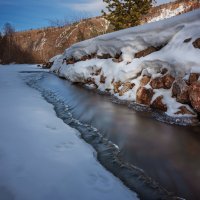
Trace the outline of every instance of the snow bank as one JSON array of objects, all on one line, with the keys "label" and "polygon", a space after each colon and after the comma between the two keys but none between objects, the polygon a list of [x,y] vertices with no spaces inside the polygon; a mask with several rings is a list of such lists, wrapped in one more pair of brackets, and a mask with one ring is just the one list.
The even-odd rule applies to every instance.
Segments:
[{"label": "snow bank", "polygon": [[[194,69],[199,72],[200,64],[200,49],[194,48],[193,43],[197,38],[200,38],[200,8],[198,10],[162,21],[151,23],[104,35],[72,45],[70,48],[66,49],[64,53],[56,58],[52,67],[51,70],[60,76],[68,79],[73,82],[81,82],[87,84],[92,84],[102,91],[107,91],[119,98],[125,100],[136,101],[138,88],[142,86],[140,82],[144,75],[150,76],[151,80],[157,77],[162,77],[163,75],[160,71],[167,69],[166,73],[171,75],[175,78],[179,77],[183,77],[191,73]],[[164,96],[163,103],[167,104],[168,109],[165,114],[172,116],[178,116],[177,112],[179,111],[181,104],[171,97],[171,91],[169,87],[168,89],[159,94]],[[115,91],[115,84],[118,83],[120,84],[119,90],[123,88],[123,83],[127,82],[134,84],[134,87],[128,90],[122,95]],[[194,112],[187,106],[185,107],[193,113],[189,114],[185,114],[185,116],[193,116]],[[148,50],[152,51],[147,54],[142,54]],[[159,91],[153,91],[156,96]],[[146,87],[152,88],[148,83]],[[171,109],[172,103],[173,101],[173,106]]]},{"label": "snow bank", "polygon": [[[136,194],[127,189],[121,182],[98,163],[95,157],[95,151],[79,137],[79,132],[65,124],[61,119],[57,118],[52,105],[48,104],[41,96],[38,92],[26,86],[19,76],[19,71],[34,71],[39,69],[35,66],[21,65],[10,65],[6,66],[0,66],[0,91],[1,95],[0,102],[0,159],[1,163],[0,168],[0,200],[10,199],[21,200],[42,200],[46,199],[51,200],[87,200],[92,199],[96,200],[125,199],[130,200],[137,199]],[[20,76],[26,77],[27,73]]]}]

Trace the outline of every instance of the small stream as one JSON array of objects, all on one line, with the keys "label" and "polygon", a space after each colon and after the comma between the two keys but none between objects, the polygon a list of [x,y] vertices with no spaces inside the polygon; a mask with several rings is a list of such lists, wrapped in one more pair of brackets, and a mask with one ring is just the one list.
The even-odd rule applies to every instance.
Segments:
[{"label": "small stream", "polygon": [[[66,80],[61,79],[51,73],[40,72],[27,75],[29,78],[37,80],[37,87],[41,88],[45,91],[48,91],[65,104],[74,118],[84,124],[88,124],[96,128],[103,137],[115,144],[119,149],[119,153],[121,158],[132,165],[144,170],[145,174],[153,179],[170,192],[173,192],[173,195],[192,200],[200,199],[200,161],[199,157],[200,151],[200,127],[184,127],[166,124],[154,120],[148,113],[135,111],[127,108],[127,106],[115,104],[111,102],[111,97],[104,95],[99,95],[94,91],[85,89],[81,86],[75,85]],[[37,77],[42,74],[42,78],[37,79]],[[148,199],[144,195],[142,199]],[[113,170],[114,174],[118,173]],[[59,113],[59,108],[56,112]]]}]

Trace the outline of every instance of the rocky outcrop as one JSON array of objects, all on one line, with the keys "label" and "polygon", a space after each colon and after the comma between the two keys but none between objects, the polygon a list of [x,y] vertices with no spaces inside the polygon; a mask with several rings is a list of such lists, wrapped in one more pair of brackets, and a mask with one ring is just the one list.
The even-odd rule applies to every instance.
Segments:
[{"label": "rocky outcrop", "polygon": [[193,46],[196,48],[200,49],[200,38],[196,39],[193,43]]},{"label": "rocky outcrop", "polygon": [[154,89],[159,89],[163,88],[166,89],[170,89],[175,79],[172,75],[168,74],[165,75],[161,77],[158,77],[154,79],[150,82],[151,87]]},{"label": "rocky outcrop", "polygon": [[121,90],[119,92],[119,96],[123,96],[125,92],[129,91],[131,89],[135,86],[135,84],[130,82],[125,82],[122,86]]},{"label": "rocky outcrop", "polygon": [[145,105],[149,105],[148,106],[152,103],[151,102],[153,95],[154,94],[152,89],[148,89],[144,87],[140,87],[137,91],[136,98],[136,103]]},{"label": "rocky outcrop", "polygon": [[183,79],[179,79],[175,81],[173,85],[172,92],[172,96],[175,97],[178,102],[183,103],[189,103],[189,87]]},{"label": "rocky outcrop", "polygon": [[151,105],[151,108],[157,109],[162,111],[165,112],[167,111],[167,105],[162,102],[163,98],[163,96],[160,96],[156,98]]},{"label": "rocky outcrop", "polygon": [[189,88],[189,97],[191,104],[196,111],[199,112],[200,112],[200,81],[198,81],[193,83],[192,83]]}]

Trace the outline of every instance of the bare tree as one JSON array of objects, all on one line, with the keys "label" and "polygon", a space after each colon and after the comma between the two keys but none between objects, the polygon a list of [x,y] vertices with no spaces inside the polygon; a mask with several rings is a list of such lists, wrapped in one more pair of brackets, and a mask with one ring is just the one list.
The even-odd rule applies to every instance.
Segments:
[{"label": "bare tree", "polygon": [[15,28],[9,23],[8,22],[4,24],[3,28],[3,32],[5,36],[9,36],[13,35],[14,31],[15,33]]}]

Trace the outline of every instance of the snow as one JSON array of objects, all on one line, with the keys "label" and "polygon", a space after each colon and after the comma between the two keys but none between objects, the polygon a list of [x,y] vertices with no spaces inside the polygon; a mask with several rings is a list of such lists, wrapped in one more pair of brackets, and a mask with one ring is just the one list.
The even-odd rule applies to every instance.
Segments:
[{"label": "snow", "polygon": [[[199,73],[200,65],[200,49],[194,48],[192,43],[198,38],[200,38],[200,9],[198,9],[189,13],[177,16],[172,18],[127,29],[101,36],[72,45],[70,48],[66,49],[64,53],[56,58],[52,67],[51,70],[61,76],[73,82],[84,82],[89,78],[94,78],[99,90],[103,91],[108,90],[113,94],[113,82],[121,81],[123,83],[128,81],[135,84],[135,87],[120,97],[116,94],[114,95],[121,99],[135,101],[136,97],[136,92],[139,87],[141,76],[138,77],[138,74],[149,74],[153,78],[162,76],[159,71],[164,68],[168,69],[168,73],[169,73],[176,77],[183,77],[188,75],[195,68]],[[89,60],[76,62],[77,63],[68,65],[62,60],[73,58],[77,60],[81,59],[84,55],[91,55],[95,53],[101,55],[108,54],[113,57],[117,54],[121,54],[123,61],[118,63],[114,62],[112,58],[106,59],[102,59],[94,58]],[[178,111],[180,105],[170,96],[165,98],[168,108],[167,114],[171,116],[178,116],[174,114]],[[164,46],[160,50],[140,58],[134,58],[135,54],[152,46],[158,47]],[[100,76],[91,76],[97,69],[101,69],[101,73],[106,79],[104,84],[100,83]],[[187,38],[191,38],[190,42],[184,42]],[[170,95],[169,91],[165,91],[166,95]],[[172,101],[174,104],[172,109],[170,108]]]},{"label": "snow", "polygon": [[148,23],[153,22],[159,21],[165,19],[175,16],[185,11],[185,9],[187,5],[183,3],[177,8],[175,9],[168,9],[164,8],[160,10],[160,14],[161,13],[159,16],[155,17],[148,21]]},{"label": "snow", "polygon": [[0,173],[0,200],[42,200],[46,199],[51,200],[80,200],[87,200],[91,199],[95,200],[126,199],[137,199],[136,194],[132,192],[127,188],[115,177],[101,166],[96,159],[94,149],[80,138],[78,131],[66,125],[61,119],[57,118],[52,106],[45,101],[37,91],[28,87],[21,78],[26,77],[26,74],[19,74],[19,71],[29,71],[40,70],[34,65],[10,65],[6,66],[0,66],[0,91],[1,95],[0,102]]}]

